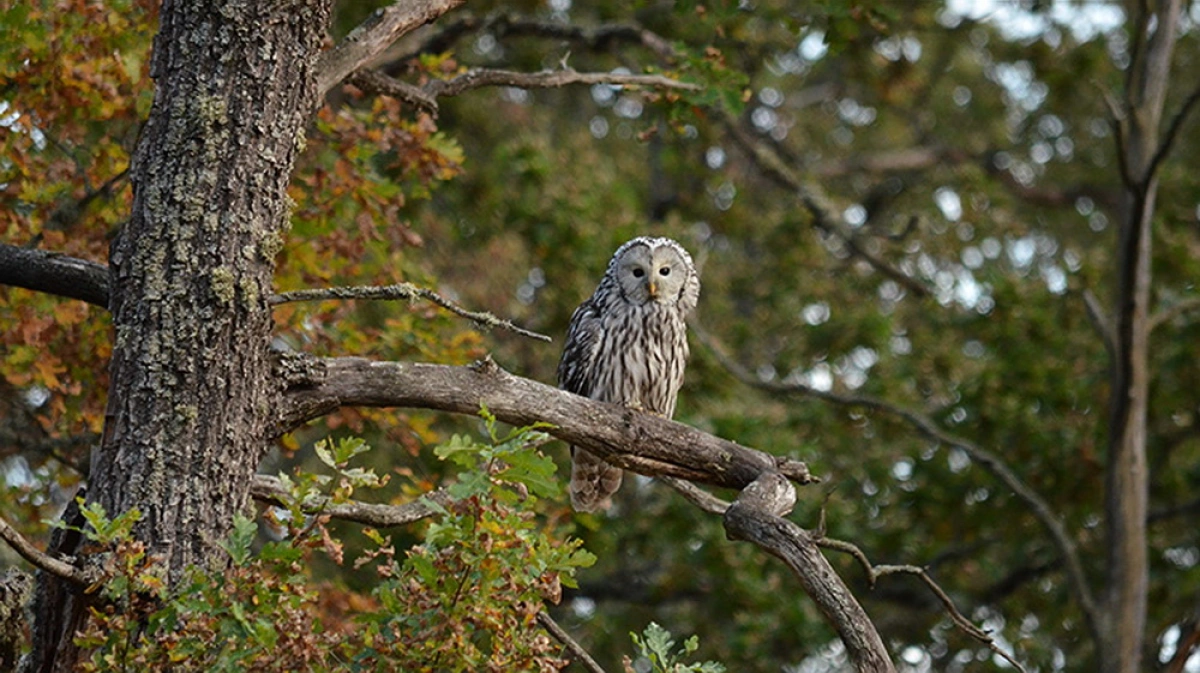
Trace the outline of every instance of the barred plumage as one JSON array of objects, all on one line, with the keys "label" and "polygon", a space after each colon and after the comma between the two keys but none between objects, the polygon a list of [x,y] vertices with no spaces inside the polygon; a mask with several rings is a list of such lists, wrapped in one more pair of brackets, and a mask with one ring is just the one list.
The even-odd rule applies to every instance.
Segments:
[{"label": "barred plumage", "polygon": [[[690,255],[677,242],[666,238],[638,237],[627,242],[615,252],[593,296],[581,304],[573,314],[558,371],[559,384],[563,389],[597,400],[618,403],[670,418],[673,414],[688,355],[685,318],[696,306],[701,285]],[[621,481],[622,471],[590,453],[572,446],[573,465],[569,491],[576,511],[590,511],[607,508]]]}]

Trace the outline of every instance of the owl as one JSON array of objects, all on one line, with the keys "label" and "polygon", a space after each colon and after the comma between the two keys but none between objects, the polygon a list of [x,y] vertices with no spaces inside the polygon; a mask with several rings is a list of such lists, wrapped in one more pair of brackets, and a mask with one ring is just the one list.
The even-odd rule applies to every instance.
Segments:
[{"label": "owl", "polygon": [[[678,243],[668,238],[637,237],[617,248],[594,294],[574,311],[558,371],[559,388],[596,400],[620,404],[668,418],[673,414],[689,351],[686,336],[686,317],[697,305],[701,283],[689,253]],[[622,478],[622,470],[584,450],[572,447],[572,471],[569,490],[575,510],[587,512],[608,508]]]}]

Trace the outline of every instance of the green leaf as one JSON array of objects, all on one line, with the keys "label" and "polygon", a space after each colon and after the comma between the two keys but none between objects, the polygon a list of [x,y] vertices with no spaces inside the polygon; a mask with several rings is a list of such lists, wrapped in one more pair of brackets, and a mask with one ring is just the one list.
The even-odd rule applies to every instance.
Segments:
[{"label": "green leaf", "polygon": [[244,566],[251,557],[251,546],[257,534],[257,521],[239,514],[234,517],[233,528],[227,540],[221,543],[221,547],[228,553],[236,566]]}]

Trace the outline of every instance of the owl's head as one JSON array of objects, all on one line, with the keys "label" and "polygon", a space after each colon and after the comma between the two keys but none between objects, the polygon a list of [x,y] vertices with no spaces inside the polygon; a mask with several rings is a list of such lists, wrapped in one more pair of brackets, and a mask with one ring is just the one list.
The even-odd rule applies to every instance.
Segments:
[{"label": "owl's head", "polygon": [[690,311],[695,305],[699,290],[699,284],[691,257],[681,245],[671,239],[663,238],[639,237],[624,244],[615,253],[609,267],[609,273],[614,276],[625,300],[638,305],[654,302],[665,305],[681,304],[685,311]]}]

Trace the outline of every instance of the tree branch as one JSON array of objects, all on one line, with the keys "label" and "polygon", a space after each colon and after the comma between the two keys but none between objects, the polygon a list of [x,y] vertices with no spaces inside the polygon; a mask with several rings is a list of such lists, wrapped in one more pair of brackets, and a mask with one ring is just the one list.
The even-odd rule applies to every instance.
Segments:
[{"label": "tree branch", "polygon": [[843,641],[852,664],[857,671],[895,671],[884,644],[866,612],[849,591],[820,551],[812,534],[780,516],[790,509],[795,497],[791,485],[779,475],[766,473],[750,484],[726,511],[723,518],[727,536],[730,540],[742,540],[754,543],[781,560],[792,570],[827,621],[833,626]]},{"label": "tree branch", "polygon": [[1106,351],[1111,358],[1115,353],[1115,347],[1113,329],[1103,309],[1095,295],[1090,289],[1084,289],[1082,294],[1087,316],[1093,327],[1101,338]]},{"label": "tree branch", "polygon": [[348,80],[363,91],[391,96],[436,116],[439,108],[436,98],[456,96],[471,90],[493,86],[508,86],[527,89],[556,88],[576,84],[595,84],[632,85],[673,89],[698,90],[701,86],[658,75],[644,75],[578,72],[569,69],[529,73],[482,68],[470,70],[449,80],[433,80],[420,87],[399,80],[376,70],[361,70]]},{"label": "tree branch", "polygon": [[1182,315],[1195,310],[1200,309],[1200,297],[1194,297],[1181,300],[1169,307],[1160,311],[1152,316],[1150,320],[1148,329],[1152,331],[1158,327]]},{"label": "tree branch", "polygon": [[812,538],[817,546],[849,554],[858,561],[867,574],[870,586],[874,586],[879,577],[895,574],[909,574],[919,578],[939,600],[955,625],[966,634],[985,645],[1020,671],[1027,670],[1008,653],[1001,649],[992,637],[969,620],[957,609],[952,600],[923,568],[911,565],[873,565],[862,551],[854,544],[824,536],[824,512],[822,512],[822,527]]},{"label": "tree branch", "polygon": [[812,397],[843,406],[864,408],[883,412],[901,419],[928,438],[962,451],[1015,494],[1027,507],[1047,532],[1065,563],[1066,573],[1073,593],[1078,600],[1092,634],[1098,634],[1100,613],[1091,589],[1086,580],[1077,546],[1050,505],[1015,473],[998,455],[970,441],[947,432],[925,414],[874,398],[863,396],[845,396],[815,389],[802,384],[763,382],[730,357],[721,344],[704,329],[692,322],[692,332],[727,371],[744,384],[777,395],[798,395]]},{"label": "tree branch", "polygon": [[553,620],[544,609],[537,613],[537,621],[556,639],[566,647],[573,657],[577,661],[592,673],[605,673],[605,671],[578,642],[573,639],[564,629]]},{"label": "tree branch", "polygon": [[[318,514],[380,528],[407,525],[436,514],[436,508],[430,504],[447,505],[451,499],[444,490],[440,489],[426,494],[419,499],[402,505],[392,505],[376,504],[353,501],[336,503],[326,497],[311,498],[301,503],[301,509],[307,514]],[[266,504],[285,507],[291,503],[291,495],[276,476],[256,475],[251,485],[250,494],[254,499]]]},{"label": "tree branch", "polygon": [[0,285],[10,285],[78,300],[107,309],[109,294],[109,272],[106,266],[93,262],[43,250],[32,249],[0,243]]},{"label": "tree branch", "polygon": [[377,362],[359,358],[307,358],[291,365],[291,372],[280,375],[286,388],[273,432],[278,435],[342,406],[413,407],[476,415],[484,404],[500,421],[520,426],[543,422],[553,425],[546,431],[562,440],[588,450],[620,467],[651,476],[673,476],[720,486],[743,488],[765,472],[780,472],[800,484],[816,481],[802,462],[747,448],[667,419],[609,403],[598,402],[507,373],[489,359],[468,367],[417,363]]},{"label": "tree branch", "polygon": [[814,226],[841,241],[853,255],[867,262],[871,267],[905,287],[917,297],[928,297],[931,291],[919,281],[866,249],[862,244],[858,235],[849,229],[819,186],[803,181],[788,168],[773,150],[741,128],[728,112],[722,111],[726,127],[736,142],[744,149],[751,160],[766,176],[782,187],[796,194],[813,219]]},{"label": "tree branch", "polygon": [[377,10],[365,21],[348,34],[338,45],[320,56],[317,68],[317,80],[318,100],[327,92],[351,74],[380,55],[400,37],[432,21],[462,4],[466,0],[421,0],[417,2],[398,2]]},{"label": "tree branch", "polygon": [[534,332],[518,327],[510,321],[498,318],[490,313],[470,311],[430,290],[407,283],[401,283],[385,286],[356,286],[324,288],[284,292],[272,296],[268,301],[272,306],[290,302],[337,299],[390,300],[408,300],[425,299],[461,317],[467,318],[483,329],[500,328],[531,338],[547,342],[553,341],[549,336]]},{"label": "tree branch", "polygon": [[96,580],[95,576],[66,562],[53,557],[39,550],[10,525],[6,520],[0,517],[0,538],[6,541],[19,555],[37,568],[81,586],[91,586]]},{"label": "tree branch", "polygon": [[1169,154],[1188,115],[1200,100],[1200,86],[1197,86],[1185,100],[1180,109],[1172,119],[1167,131],[1149,165],[1149,174],[1153,174]]},{"label": "tree branch", "polygon": [[649,75],[579,72],[569,69],[551,70],[529,73],[483,68],[476,68],[448,80],[434,80],[425,85],[424,89],[436,97],[455,96],[467,91],[487,86],[509,86],[521,88],[555,88],[573,84],[600,84],[629,85],[693,91],[702,89],[700,85],[680,81],[660,75]]}]

